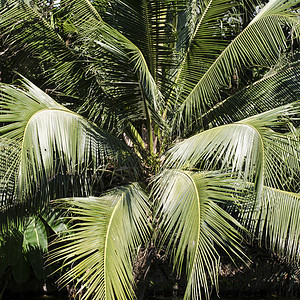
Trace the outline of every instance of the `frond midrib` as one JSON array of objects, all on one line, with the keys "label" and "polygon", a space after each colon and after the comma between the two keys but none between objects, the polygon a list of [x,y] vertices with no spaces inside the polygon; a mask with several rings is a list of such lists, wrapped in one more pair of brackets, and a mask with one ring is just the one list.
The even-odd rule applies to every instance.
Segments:
[{"label": "frond midrib", "polygon": [[[179,79],[181,74],[183,70],[187,59],[192,45],[194,39],[200,26],[201,24],[202,26],[202,21],[203,21],[206,14],[213,0],[210,0],[209,3],[206,8],[200,19],[198,24],[197,25],[191,40],[190,39],[189,45],[186,51],[182,62],[181,61],[181,66],[179,70],[173,85],[172,90],[170,94],[169,98],[171,98]],[[167,108],[166,109],[167,111]],[[165,113],[166,115],[166,112]]]},{"label": "frond midrib", "polygon": [[[201,206],[201,202],[199,192],[194,180],[193,179],[190,174],[189,174],[186,172],[181,172],[192,184],[194,188],[195,192],[197,196],[198,218],[198,228],[197,233],[198,231],[197,237],[197,241],[195,244],[196,250],[194,254],[193,260],[193,264],[191,265],[195,266],[197,255],[199,251],[199,247],[198,247],[200,239],[201,229],[201,220],[202,222],[201,215],[201,211],[202,213]],[[189,283],[192,279],[194,269],[192,269],[189,280],[187,285],[189,285]],[[185,294],[185,298],[186,300],[186,296]]]},{"label": "frond midrib", "polygon": [[108,241],[110,237],[109,234],[111,230],[111,227],[113,222],[114,216],[121,203],[125,197],[125,192],[123,192],[120,198],[117,203],[114,207],[112,212],[108,226],[107,226],[105,243],[104,250],[104,265],[103,263],[104,269],[104,278],[105,284],[104,282],[105,292],[105,297],[107,297],[107,289],[108,291],[107,284],[107,276],[108,278],[107,271],[107,256],[109,251],[108,250]]},{"label": "frond midrib", "polygon": [[[264,20],[275,16],[283,18],[283,17],[288,18],[290,18],[288,16],[280,14],[269,14],[271,15],[263,16],[254,22],[250,24],[231,41],[228,45],[208,69],[198,82],[191,91],[184,101],[180,106],[181,107],[180,112],[185,104],[186,105],[188,104],[187,103],[191,102],[191,96],[206,78],[211,70],[212,70],[227,53],[228,52],[227,50],[231,48],[232,44],[234,44],[239,38],[240,40],[240,36],[244,34],[245,30],[249,31],[248,30],[253,27],[259,22]],[[290,20],[294,21],[296,20],[292,19]]]}]

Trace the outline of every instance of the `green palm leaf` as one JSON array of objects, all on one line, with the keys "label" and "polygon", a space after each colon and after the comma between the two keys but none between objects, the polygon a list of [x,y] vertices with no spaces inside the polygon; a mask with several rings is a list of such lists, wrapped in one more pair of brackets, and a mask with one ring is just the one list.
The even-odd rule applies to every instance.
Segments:
[{"label": "green palm leaf", "polygon": [[290,13],[289,8],[295,4],[295,1],[288,1],[283,5],[278,5],[283,1],[273,0],[270,5],[266,6],[238,36],[230,43],[213,63],[201,78],[197,84],[190,87],[189,92],[183,95],[181,108],[179,111],[180,115],[184,109],[184,119],[191,127],[195,115],[197,119],[201,118],[201,114],[205,112],[219,102],[220,98],[218,92],[220,88],[228,85],[229,79],[235,69],[256,65],[265,66],[269,66],[275,63],[281,51],[287,48],[286,41],[286,37],[282,26],[287,26],[293,29],[297,38],[299,37],[299,26],[297,26],[297,15]]},{"label": "green palm leaf", "polygon": [[[0,30],[5,38],[7,46],[12,56],[16,55],[19,60],[19,64],[26,64],[28,61],[28,54],[41,62],[40,69],[47,69],[43,75],[53,83],[57,89],[63,89],[63,93],[74,96],[71,101],[81,105],[83,99],[96,95],[102,100],[102,105],[101,110],[106,110],[103,106],[103,102],[107,100],[101,87],[91,79],[91,74],[82,62],[81,52],[67,44],[63,37],[55,30],[55,24],[51,24],[50,20],[46,18],[46,14],[41,11],[42,6],[32,2],[15,0],[7,0],[5,5],[1,4]],[[26,76],[32,76],[29,70]]]},{"label": "green palm leaf", "polygon": [[[40,79],[46,78],[54,91],[63,90],[67,99],[65,108],[24,78],[22,87],[0,84],[0,231],[18,223],[21,218],[11,218],[15,213],[22,217],[26,214],[51,212],[45,208],[48,199],[67,198],[60,201],[64,210],[70,212],[69,218],[73,227],[59,240],[50,261],[59,261],[68,270],[61,279],[61,285],[75,280],[87,299],[135,299],[133,267],[140,245],[146,245],[149,241],[152,197],[156,202],[154,223],[157,235],[157,244],[171,254],[176,273],[187,273],[186,299],[209,297],[211,285],[217,286],[218,266],[221,253],[243,257],[240,247],[246,226],[268,247],[291,260],[299,259],[299,239],[298,235],[300,155],[299,148],[299,64],[293,50],[299,44],[299,0],[272,0],[258,13],[248,10],[253,1],[205,0],[111,0],[76,0],[54,1],[52,9],[42,1],[7,0],[1,3],[0,32],[6,50],[0,55],[18,57],[30,76]],[[282,58],[289,51],[294,63],[270,73],[254,84],[254,72],[250,77],[250,85],[229,96],[233,89],[227,89],[234,75],[240,74],[252,67],[276,69]],[[136,183],[121,187],[141,174],[139,160],[124,143],[99,128],[114,129],[144,160],[143,182],[147,182],[162,163],[162,171],[152,182],[151,197]],[[44,228],[41,222],[32,224],[36,231],[26,231],[26,239],[35,242],[40,234],[45,237]],[[180,139],[182,133],[199,132],[174,146],[161,158],[167,144]],[[39,69],[46,72],[38,74],[27,65],[27,57],[41,62]],[[54,232],[60,233],[54,222],[55,214],[41,220],[50,226]],[[230,25],[229,17],[235,10],[239,19],[237,28]],[[67,108],[72,106],[95,121],[97,125]],[[119,187],[102,193],[115,184]],[[230,34],[224,34],[223,23]]]},{"label": "green palm leaf", "polygon": [[[58,35],[36,6],[31,6],[28,1],[8,0],[0,4],[1,10],[0,26],[2,34],[5,34],[7,39],[6,42],[11,50],[19,51],[21,47],[25,47],[26,50],[46,61],[56,58],[56,61],[68,60],[74,58],[71,51],[66,45],[63,39]],[[23,28],[24,24],[27,24],[26,28]]]},{"label": "green palm leaf", "polygon": [[133,0],[112,0],[109,6],[105,6],[107,13],[103,17],[106,22],[123,34],[139,48],[143,54],[156,83],[160,86],[167,83],[165,77],[168,70],[172,64],[172,47],[175,42],[175,34],[173,26],[175,26],[175,14],[180,8],[181,1],[176,1],[172,0],[168,1],[149,0],[145,1]]},{"label": "green palm leaf", "polygon": [[300,198],[299,194],[269,188],[265,188],[264,193],[265,201],[269,205],[261,208],[261,217],[266,216],[265,220],[260,217],[260,229],[264,228],[266,237],[265,239],[267,246],[276,253],[290,261],[293,260],[298,261],[300,254],[299,247],[300,243],[299,238],[299,220]]},{"label": "green palm leaf", "polygon": [[[194,168],[227,170],[229,169],[233,172],[237,172],[246,180],[258,183],[262,186],[265,177],[269,186],[278,186],[283,183],[282,178],[284,172],[280,172],[279,168],[275,170],[271,165],[278,162],[277,166],[285,166],[284,171],[288,170],[292,172],[293,168],[297,169],[299,165],[297,161],[299,157],[297,136],[294,132],[292,120],[296,120],[299,113],[299,101],[293,103],[274,109],[235,123],[213,128],[200,133],[174,146],[169,150],[167,159],[165,163],[167,167],[173,167],[181,169],[190,169]],[[284,129],[286,133],[279,132]]]},{"label": "green palm leaf", "polygon": [[[87,110],[87,103],[91,102],[95,103],[95,97],[97,102],[96,112],[91,110],[88,117],[111,127],[116,126],[109,123],[116,122],[116,113],[112,110],[107,114],[108,107],[107,104],[111,98],[103,89],[100,83],[99,74],[95,74],[92,68],[82,61],[88,61],[87,58],[83,58],[82,50],[69,43],[57,32],[55,23],[51,23],[51,19],[47,18],[47,14],[43,13],[38,3],[29,2],[25,2],[17,0],[8,0],[5,5],[1,8],[0,29],[4,36],[9,50],[13,56],[16,54],[21,64],[26,65],[28,54],[41,62],[41,68],[47,71],[43,74],[48,80],[46,84],[50,83],[55,86],[55,90],[63,90],[63,93],[73,97],[68,99],[77,108],[81,105],[83,110]],[[32,76],[29,70],[26,76]]]},{"label": "green palm leaf", "polygon": [[[176,69],[176,75],[174,81],[181,93],[181,100],[189,94],[191,87],[195,86],[200,79],[222,52],[226,46],[230,43],[230,39],[224,39],[220,29],[220,19],[225,18],[231,8],[239,6],[240,4],[234,1],[222,0],[211,0],[209,1],[203,1],[199,2],[195,1],[189,1],[185,10],[186,25],[179,34],[187,36],[179,40],[179,43],[186,44],[180,64]],[[176,102],[175,85],[171,94],[172,100]]]},{"label": "green palm leaf", "polygon": [[299,220],[300,198],[300,194],[268,187],[264,187],[262,197],[265,199],[262,201],[263,205],[255,206],[255,202],[252,201],[240,211],[240,221],[245,224],[249,224],[249,228],[253,234],[257,235],[257,238],[260,245],[263,244],[268,248],[278,255],[290,262],[299,260],[300,253],[299,244],[300,246],[299,235]]},{"label": "green palm leaf", "polygon": [[186,255],[186,271],[188,281],[184,299],[196,299],[200,298],[203,291],[207,297],[209,294],[209,285],[217,285],[217,280],[219,261],[218,249],[222,249],[227,252],[231,252],[238,256],[242,255],[241,254],[240,246],[241,238],[239,232],[232,226],[243,227],[219,205],[233,203],[236,199],[233,195],[236,191],[232,188],[233,180],[217,173],[194,173],[190,172],[166,170],[159,177],[155,187],[155,194],[158,204],[158,215],[162,237],[159,243],[161,245],[167,242],[167,248],[171,250],[175,268],[180,275],[185,255]]},{"label": "green palm leaf", "polygon": [[[128,176],[132,176],[137,168],[137,161],[126,146],[116,138],[100,130],[94,125],[83,118],[58,104],[50,97],[27,80],[24,79],[24,90],[6,85],[1,85],[2,94],[0,101],[0,119],[5,125],[0,128],[2,146],[1,159],[14,161],[7,170],[3,169],[1,176],[1,186],[12,185],[12,177],[15,181],[14,185],[20,198],[25,198],[29,194],[34,195],[36,191],[40,189],[47,194],[47,182],[57,180],[54,186],[61,187],[62,191],[56,191],[56,196],[69,194],[68,187],[60,185],[62,181],[69,177],[78,176],[78,180],[85,182],[81,188],[81,193],[90,192],[91,186],[91,176],[99,170],[105,170],[111,163],[122,172],[126,172]],[[73,192],[77,189],[73,186]]]},{"label": "green palm leaf", "polygon": [[199,168],[200,169],[227,171],[229,169],[233,172],[239,172],[241,177],[253,179],[253,174],[260,169],[263,146],[261,142],[260,136],[252,126],[241,123],[234,123],[214,128],[200,133],[184,141],[173,146],[169,151],[165,164],[168,168],[189,169]]},{"label": "green palm leaf", "polygon": [[297,64],[266,76],[252,85],[245,88],[219,103],[202,116],[204,127],[213,127],[239,121],[243,119],[275,108],[279,106],[299,100],[300,83],[298,79],[299,77],[300,68]]},{"label": "green palm leaf", "polygon": [[[105,23],[101,17],[96,11],[88,0],[82,0],[78,1],[70,0],[63,4],[73,8],[72,13],[75,25],[78,26],[78,33],[84,44],[83,51],[91,53],[96,59],[90,59],[92,69],[96,72],[98,68],[102,69],[103,55],[107,53],[104,59],[108,61],[108,63],[113,64],[116,59],[123,60],[123,66],[129,65],[131,69],[131,73],[128,68],[127,74],[134,76],[136,80],[131,83],[135,84],[137,89],[141,89],[140,98],[143,100],[140,105],[143,109],[144,116],[150,113],[158,124],[163,124],[158,114],[161,110],[161,101],[162,96],[158,88],[150,71],[144,56],[139,48],[125,36],[112,27]],[[119,82],[122,85],[120,81],[120,75],[116,76],[115,69],[105,69],[112,72],[105,74],[115,81]],[[116,84],[113,92],[118,91],[118,87]],[[109,54],[112,56],[112,61],[109,62]],[[132,90],[132,85],[126,88]],[[128,76],[125,71],[123,76]],[[118,63],[114,66],[118,69]],[[123,84],[126,84],[125,79]]]},{"label": "green palm leaf", "polygon": [[297,180],[300,165],[299,154],[299,138],[295,126],[300,126],[296,124],[299,113],[299,101],[270,110],[258,115],[249,118],[242,121],[244,123],[254,127],[261,137],[261,141],[263,146],[263,156],[261,157],[263,160],[263,181],[265,186],[283,189],[288,189],[293,185],[293,181]]},{"label": "green palm leaf", "polygon": [[66,246],[58,247],[51,256],[54,261],[63,260],[63,266],[71,266],[70,270],[62,276],[60,283],[66,284],[75,278],[79,279],[78,284],[82,284],[85,288],[83,299],[87,299],[90,297],[93,299],[134,299],[133,278],[133,263],[138,251],[139,245],[146,242],[149,237],[149,230],[147,226],[147,219],[149,215],[149,209],[147,196],[137,183],[128,186],[118,187],[102,197],[76,198],[62,200],[65,207],[75,214],[71,219],[74,223],[72,230],[74,234],[66,236],[59,241],[67,242]]}]

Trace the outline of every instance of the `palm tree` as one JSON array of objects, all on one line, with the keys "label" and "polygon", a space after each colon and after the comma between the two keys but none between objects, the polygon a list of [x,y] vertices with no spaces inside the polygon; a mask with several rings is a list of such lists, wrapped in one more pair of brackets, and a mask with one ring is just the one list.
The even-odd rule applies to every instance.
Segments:
[{"label": "palm tree", "polygon": [[212,0],[208,1],[115,0],[107,1],[72,0],[60,1],[27,1],[7,0],[2,4],[0,22],[4,50],[18,61],[17,71],[39,60],[39,75],[24,68],[23,74],[35,81],[47,81],[48,94],[23,77],[21,85],[1,84],[0,116],[1,202],[1,222],[4,229],[8,227],[7,220],[16,219],[16,205],[29,214],[48,207],[49,200],[55,199],[56,206],[67,211],[72,226],[68,234],[60,239],[50,259],[61,262],[70,269],[61,277],[60,284],[75,280],[85,288],[84,299],[131,299],[135,297],[133,267],[141,247],[156,247],[169,253],[176,273],[186,273],[187,283],[185,299],[209,298],[211,284],[217,286],[217,281],[220,253],[224,251],[229,255],[245,258],[241,245],[245,238],[264,245],[290,260],[299,260],[299,161],[299,62],[294,49],[298,47],[300,30],[297,0],[272,0],[264,5],[247,1]]}]

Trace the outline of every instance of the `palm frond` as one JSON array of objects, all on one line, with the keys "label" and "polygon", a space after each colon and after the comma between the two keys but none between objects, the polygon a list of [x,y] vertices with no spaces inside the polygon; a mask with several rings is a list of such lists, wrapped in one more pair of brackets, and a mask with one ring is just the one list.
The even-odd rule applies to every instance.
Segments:
[{"label": "palm frond", "polygon": [[203,291],[208,298],[209,292],[209,285],[213,285],[217,286],[217,281],[219,261],[219,256],[218,251],[221,249],[241,257],[242,253],[240,247],[241,236],[236,228],[242,229],[243,227],[219,205],[233,203],[237,198],[233,197],[236,192],[233,184],[233,180],[224,175],[211,172],[195,173],[183,171],[178,171],[166,170],[159,177],[155,185],[155,197],[158,204],[157,215],[159,219],[160,228],[162,236],[159,244],[161,246],[167,243],[167,249],[171,250],[174,267],[180,275],[183,263],[186,254],[186,271],[188,281],[184,299],[200,299]]},{"label": "palm frond", "polygon": [[264,185],[275,188],[284,189],[290,189],[294,182],[299,180],[300,161],[299,142],[299,134],[297,131],[298,126],[297,124],[300,106],[300,102],[297,101],[292,103],[273,109],[241,121],[242,123],[252,125],[260,135],[264,150],[263,149],[264,171]]},{"label": "palm frond", "polygon": [[[187,123],[190,124],[202,118],[201,115],[220,101],[219,89],[228,85],[230,77],[233,73],[235,69],[239,69],[255,65],[266,66],[270,66],[276,63],[280,53],[287,48],[286,35],[283,26],[286,26],[293,30],[296,38],[299,38],[299,32],[298,19],[297,14],[290,13],[289,8],[295,4],[295,1],[286,1],[284,5],[266,6],[261,13],[257,15],[247,27],[231,42],[211,65],[196,85],[192,85],[187,93],[183,94],[181,108],[179,112]],[[281,1],[273,0],[272,3],[281,3]]]},{"label": "palm frond", "polygon": [[127,147],[121,141],[100,129],[80,116],[68,110],[60,105],[33,84],[25,80],[25,90],[7,85],[1,85],[0,113],[0,119],[5,125],[0,128],[2,147],[1,159],[6,160],[14,159],[8,170],[3,169],[1,176],[1,185],[11,184],[11,178],[14,178],[19,197],[24,199],[29,194],[33,195],[38,191],[47,193],[47,184],[52,181],[55,187],[61,187],[63,191],[56,191],[56,196],[68,195],[67,180],[64,186],[60,184],[67,178],[78,176],[79,183],[79,189],[83,194],[90,193],[92,177],[99,170],[103,171],[112,166],[119,170],[120,172],[134,177],[135,170],[137,170],[138,163]]},{"label": "palm frond", "polygon": [[[117,121],[116,113],[112,110],[109,111],[108,104],[111,97],[104,91],[101,85],[101,76],[92,72],[92,68],[86,63],[87,59],[82,55],[82,51],[80,50],[62,36],[61,32],[57,32],[56,24],[52,22],[41,10],[37,3],[14,0],[8,0],[5,5],[1,9],[0,28],[11,55],[18,57],[18,64],[28,64],[28,56],[31,60],[34,57],[40,64],[39,72],[48,80],[45,84],[47,85],[51,84],[51,88],[59,91],[63,90],[65,95],[72,96],[67,100],[72,102],[77,110],[82,105],[82,111],[86,111],[86,103],[92,102],[97,103],[96,114],[91,110],[87,116],[91,119],[95,120],[100,124],[110,125],[110,128],[115,128]],[[26,76],[32,76],[31,72],[27,71]],[[75,31],[73,38],[77,35]],[[47,70],[43,74],[43,69]],[[55,12],[51,13],[55,16]]]},{"label": "palm frond", "polygon": [[300,74],[300,66],[296,65],[292,66],[271,74],[254,83],[254,84],[246,87],[240,91],[229,97],[215,106],[206,113],[202,115],[203,124],[206,128],[218,126],[234,122],[236,122],[249,117],[275,108],[284,104],[294,102],[299,99],[300,88],[300,84],[298,79]]},{"label": "palm frond", "polygon": [[[67,60],[72,57],[72,53],[63,40],[55,31],[36,8],[35,6],[32,6],[27,2],[15,0],[7,0],[5,5],[1,4],[1,11],[0,26],[2,34],[6,36],[6,42],[11,50],[19,52],[22,47],[33,54],[33,55],[41,57],[45,61],[55,58],[58,60]],[[26,23],[26,29],[24,27]]]},{"label": "palm frond", "polygon": [[299,193],[295,193],[268,187],[264,187],[262,195],[264,204],[260,206],[255,206],[255,202],[250,201],[246,208],[240,212],[240,221],[244,224],[249,224],[249,230],[256,235],[259,245],[264,244],[269,249],[278,255],[290,262],[299,260],[300,255],[299,242],[299,221],[300,199]]},{"label": "palm frond", "polygon": [[[94,72],[103,72],[103,63],[104,55],[106,61],[114,67],[106,68],[105,76],[103,76],[104,84],[108,75],[107,86],[109,87],[108,83],[113,84],[112,93],[119,92],[118,85],[122,88],[128,90],[132,93],[133,90],[139,90],[140,95],[138,101],[143,111],[143,116],[147,118],[147,113],[151,114],[152,119],[160,126],[164,126],[159,114],[161,109],[162,96],[150,71],[144,56],[139,48],[124,35],[104,22],[100,16],[88,12],[92,11],[92,5],[90,1],[86,0],[74,1],[76,0],[68,0],[63,4],[73,8],[72,13],[72,20],[78,28],[78,37],[83,44],[81,49],[83,53],[89,53],[90,66]],[[118,69],[123,65],[128,66],[127,72],[121,75]],[[116,60],[124,62],[116,64]],[[112,89],[108,88],[107,93]],[[126,80],[121,80],[123,76]]]},{"label": "palm frond", "polygon": [[149,237],[149,230],[147,226],[147,219],[149,215],[148,198],[147,196],[138,184],[134,183],[128,186],[120,187],[113,190],[109,193],[100,197],[78,198],[60,200],[67,209],[75,215],[70,218],[74,225],[70,230],[74,233],[61,239],[58,242],[65,242],[64,246],[56,248],[52,254],[51,260],[58,261],[63,261],[63,266],[68,266],[71,268],[60,278],[60,283],[64,285],[75,278],[78,279],[78,285],[83,285],[85,293],[82,299],[87,299],[90,297],[97,299],[134,299],[133,264],[137,254],[139,246],[147,241]]},{"label": "palm frond", "polygon": [[[55,88],[60,89],[64,88],[64,93],[82,98],[87,97],[92,89],[97,90],[97,94],[105,98],[102,90],[87,78],[87,72],[80,58],[80,53],[76,52],[55,29],[55,24],[51,24],[50,20],[43,13],[40,8],[32,2],[15,0],[8,0],[1,9],[0,29],[10,52],[12,56],[17,55],[19,60],[17,64],[26,64],[28,61],[28,57],[37,59],[40,63],[40,68],[39,72],[42,73],[44,68],[46,69],[46,78],[55,83]],[[64,73],[64,76],[59,76],[60,71]],[[27,76],[33,76],[28,72]]]},{"label": "palm frond", "polygon": [[281,188],[286,187],[292,184],[291,179],[297,180],[296,172],[299,172],[299,137],[292,123],[298,119],[300,105],[298,101],[260,114],[241,121],[236,123],[216,127],[200,133],[174,146],[169,150],[167,159],[165,163],[166,167],[174,167],[180,169],[191,169],[196,168],[212,170],[217,169],[223,172],[229,170],[237,173],[239,178],[255,183],[256,190],[261,192],[264,184],[271,187]]},{"label": "palm frond", "polygon": [[182,1],[176,1],[172,0],[168,1],[152,0],[142,1],[132,0],[126,1],[118,0],[110,1],[110,6],[107,10],[104,19],[107,23],[121,32],[140,49],[144,56],[150,71],[158,85],[167,84],[165,81],[165,73],[172,63],[172,47],[175,42],[175,15],[180,8]]},{"label": "palm frond", "polygon": [[[222,35],[221,26],[221,19],[225,18],[229,18],[230,9],[234,7],[240,6],[240,4],[234,1],[222,0],[211,0],[209,1],[189,1],[185,10],[185,15],[186,21],[185,25],[178,34],[183,36],[178,42],[180,48],[184,48],[182,58],[180,64],[177,68],[177,72],[174,81],[175,84],[170,96],[173,102],[177,102],[178,93],[180,93],[181,100],[188,95],[191,88],[197,84],[197,83],[230,42],[230,38],[225,39]],[[187,44],[185,46],[181,44]]]},{"label": "palm frond", "polygon": [[263,150],[260,137],[252,126],[240,123],[234,123],[210,129],[195,135],[175,145],[168,151],[165,166],[169,168],[186,169],[192,169],[196,168],[210,170],[214,170],[218,169],[222,171],[230,170],[233,172],[239,172],[242,177],[253,179],[254,169],[259,168],[260,164],[259,159],[262,155]]}]

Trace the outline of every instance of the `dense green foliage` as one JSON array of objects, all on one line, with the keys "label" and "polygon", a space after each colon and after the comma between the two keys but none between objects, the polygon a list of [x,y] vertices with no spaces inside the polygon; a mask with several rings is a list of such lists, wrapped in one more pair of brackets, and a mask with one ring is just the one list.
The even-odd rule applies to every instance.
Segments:
[{"label": "dense green foliage", "polygon": [[[168,254],[178,275],[185,274],[187,281],[185,299],[209,298],[211,285],[217,286],[220,252],[245,259],[242,249],[244,239],[264,245],[289,260],[298,260],[300,255],[299,226],[300,198],[299,194],[300,154],[299,114],[300,110],[300,68],[297,51],[300,31],[298,0],[272,0],[264,5],[254,1],[204,0],[94,0],[36,1],[6,0],[1,2],[0,29],[0,63],[4,69],[0,93],[0,227],[8,237],[6,242],[0,239],[0,259],[4,259],[3,250],[18,226],[35,226],[36,232],[44,232],[46,220],[41,225],[40,217],[55,210],[66,212],[71,227],[57,240],[57,246],[50,254],[51,262],[61,262],[66,271],[59,281],[63,285],[75,279],[84,289],[84,299],[133,299],[135,291],[133,268],[141,248],[155,245],[156,249]],[[36,241],[28,235],[28,241],[23,241],[24,254]],[[45,244],[35,246],[41,251],[47,249]],[[22,73],[15,76],[9,69]],[[13,78],[21,78],[12,85]]]}]

